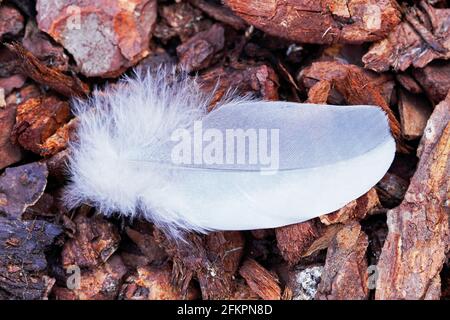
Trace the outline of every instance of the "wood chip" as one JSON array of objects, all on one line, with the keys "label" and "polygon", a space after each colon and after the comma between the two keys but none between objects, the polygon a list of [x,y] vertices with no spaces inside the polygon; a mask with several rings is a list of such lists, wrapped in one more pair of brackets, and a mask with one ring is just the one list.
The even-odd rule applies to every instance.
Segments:
[{"label": "wood chip", "polygon": [[448,26],[448,20],[450,16],[450,9],[441,9],[435,8],[423,0],[421,0],[419,7],[414,6],[406,10],[405,15],[405,20],[394,28],[387,38],[375,43],[363,57],[363,61],[366,68],[379,72],[387,71],[391,68],[397,71],[404,71],[411,65],[418,68],[424,67],[433,60],[438,59],[446,59],[450,58],[450,42],[448,41],[450,34],[450,29]]},{"label": "wood chip", "polygon": [[302,0],[294,2],[283,0],[252,0],[248,1],[236,0],[225,0],[225,4],[250,24],[271,35],[284,38],[295,42],[327,44],[336,43],[362,43],[382,39],[394,27],[400,22],[400,12],[394,1],[379,1],[369,0],[359,1],[353,0],[345,1],[329,0],[318,2]]},{"label": "wood chip", "polygon": [[331,82],[327,80],[321,80],[315,84],[309,89],[308,94],[308,98],[306,102],[308,103],[321,104],[326,104],[331,90]]},{"label": "wood chip", "polygon": [[190,3],[210,16],[216,20],[231,26],[237,30],[241,30],[246,29],[247,25],[244,20],[237,16],[230,10],[226,7],[217,5],[212,2],[208,2],[203,0],[189,0]]},{"label": "wood chip", "polygon": [[265,300],[280,300],[281,296],[281,291],[278,280],[273,274],[269,272],[263,267],[254,260],[252,259],[247,259],[242,265],[239,270],[239,274],[244,278],[251,289],[260,297]]},{"label": "wood chip", "polygon": [[400,90],[399,99],[399,105],[398,103],[399,110],[401,127],[402,135],[408,140],[413,140],[421,137],[422,135],[428,119],[432,113],[432,109],[427,100],[423,97],[415,95],[404,90]]},{"label": "wood chip", "polygon": [[206,236],[201,236],[193,234],[189,235],[186,243],[176,243],[166,238],[159,230],[155,229],[157,240],[173,260],[173,269],[172,274],[174,283],[181,289],[182,294],[186,294],[191,281],[195,277],[198,279],[200,286],[203,299],[226,299],[230,297],[234,290],[234,277],[237,270],[244,251],[245,240],[241,232],[214,232]]},{"label": "wood chip", "polygon": [[37,13],[36,20],[40,29],[50,35],[54,40],[62,45],[72,56],[75,61],[80,72],[89,77],[116,77],[135,64],[149,53],[149,44],[157,17],[157,0],[116,1],[94,0],[74,0],[70,2],[45,0],[36,0]]},{"label": "wood chip", "polygon": [[129,277],[122,288],[120,298],[127,300],[193,300],[199,298],[199,292],[191,283],[187,290],[183,295],[180,291],[179,288],[175,287],[171,281],[171,268],[168,264],[160,267],[144,266],[137,268],[137,275]]},{"label": "wood chip", "polygon": [[87,208],[83,208],[84,210],[77,215],[74,221],[76,225],[76,232],[74,238],[68,240],[65,244],[62,251],[62,263],[64,267],[75,265],[81,268],[95,268],[108,260],[118,248],[120,240],[120,236],[116,227],[102,216],[96,215],[89,217],[87,213]]},{"label": "wood chip", "polygon": [[301,223],[286,226],[275,229],[277,245],[285,261],[286,261],[292,266],[298,263],[314,242],[326,233],[323,225],[316,219],[312,219]]},{"label": "wood chip", "polygon": [[370,212],[372,210],[380,204],[378,196],[376,191],[373,187],[365,194],[357,199],[354,200],[342,208],[332,213],[320,216],[319,219],[323,224],[328,225],[339,223],[347,223],[351,220],[355,220],[358,221],[364,219]]},{"label": "wood chip", "polygon": [[238,93],[242,95],[249,94],[267,100],[278,100],[278,78],[274,70],[269,66],[264,64],[250,65],[236,63],[231,66],[211,68],[199,76],[199,82],[205,92],[211,92],[215,89],[215,95],[212,103],[212,107],[219,100],[232,88],[237,90]]},{"label": "wood chip", "polygon": [[75,76],[67,76],[57,69],[49,67],[44,64],[30,52],[19,43],[7,44],[8,48],[17,55],[18,59],[21,61],[20,66],[24,74],[28,76],[38,83],[48,86],[52,89],[66,97],[84,97],[89,94],[89,87],[78,78]]},{"label": "wood chip", "polygon": [[213,63],[217,53],[223,49],[225,40],[224,35],[225,29],[219,24],[215,24],[205,31],[200,32],[182,44],[177,47],[177,54],[179,58],[179,62],[183,69],[189,72],[201,70],[209,66]]},{"label": "wood chip", "polygon": [[440,272],[445,261],[449,235],[448,214],[448,182],[450,142],[450,95],[437,106],[427,124],[420,145],[418,153],[420,159],[418,165],[402,204],[398,207],[387,212],[389,231],[378,265],[378,277],[376,293],[376,299],[439,299],[441,293]]},{"label": "wood chip", "polygon": [[[62,287],[55,287],[53,291],[56,300],[112,300],[117,298],[122,282],[122,278],[126,275],[127,270],[119,255],[114,255],[104,264],[92,270],[84,270],[79,274],[80,278],[79,287],[72,288]],[[71,283],[70,280],[67,282]]]},{"label": "wood chip", "polygon": [[369,291],[368,286],[368,278],[366,254],[368,243],[367,235],[363,232],[358,222],[353,222],[340,230],[334,238],[328,250],[325,264],[318,290],[315,298],[319,300],[363,300],[368,298]]},{"label": "wood chip", "polygon": [[39,147],[40,151],[40,155],[45,157],[52,156],[63,150],[67,148],[71,137],[75,136],[76,129],[78,124],[78,118],[73,118],[57,129],[54,134],[47,138]]},{"label": "wood chip", "polygon": [[0,214],[6,215],[6,217],[20,219],[24,211],[30,206],[34,205],[42,195],[47,185],[47,178],[48,172],[45,164],[36,162],[17,167],[5,169],[4,173],[0,177]]},{"label": "wood chip", "polygon": [[0,8],[0,41],[3,41],[5,37],[12,36],[17,36],[22,30],[24,26],[24,17],[20,13],[20,11],[13,7],[8,5],[2,5]]},{"label": "wood chip", "polygon": [[0,109],[0,170],[8,166],[21,160],[22,156],[21,148],[17,145],[12,143],[10,136],[14,126],[16,118],[16,113],[17,105],[11,104]]},{"label": "wood chip", "polygon": [[433,61],[425,67],[418,69],[414,69],[413,74],[415,78],[420,84],[424,90],[431,101],[438,103],[445,99],[447,93],[450,89],[450,62],[438,61]]},{"label": "wood chip", "polygon": [[[67,123],[71,117],[69,104],[65,101],[61,100],[55,96],[47,96],[28,99],[17,107],[16,121],[11,135],[13,140],[18,142],[24,148],[40,155],[52,155],[51,149],[55,153],[60,149],[55,137],[51,136]],[[62,129],[56,136],[61,136],[66,129]],[[64,139],[63,149],[67,143],[68,139]],[[46,144],[47,138],[52,139]]]},{"label": "wood chip", "polygon": [[45,221],[24,221],[14,218],[7,218],[0,216],[0,300],[33,299],[46,299],[50,290],[54,283],[54,280],[46,275],[47,266],[46,252],[58,236],[62,233],[62,229],[57,225],[49,223]]}]

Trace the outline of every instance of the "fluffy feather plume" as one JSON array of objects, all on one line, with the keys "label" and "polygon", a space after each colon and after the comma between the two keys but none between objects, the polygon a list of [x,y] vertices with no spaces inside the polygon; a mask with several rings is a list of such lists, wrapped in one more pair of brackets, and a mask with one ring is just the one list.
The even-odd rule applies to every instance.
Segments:
[{"label": "fluffy feather plume", "polygon": [[[127,78],[112,88],[94,94],[89,100],[74,102],[75,112],[79,118],[78,137],[71,145],[71,156],[69,166],[71,181],[65,193],[65,200],[70,208],[86,203],[95,207],[105,215],[120,214],[127,217],[142,216],[175,237],[180,237],[184,231],[239,230],[276,227],[299,222],[336,210],[368,191],[387,171],[395,153],[395,143],[390,133],[386,115],[376,106],[326,106],[280,102],[251,101],[247,99],[224,99],[212,113],[205,113],[212,97],[203,93],[195,81],[187,77],[178,77],[171,71],[161,69],[154,73],[138,73],[132,78]],[[209,162],[186,165],[174,163],[170,153],[173,148],[172,134],[178,129],[191,130],[197,120],[202,120],[203,126],[224,133],[230,128],[246,130],[273,128],[279,131],[279,162],[271,175],[263,175],[255,164]]]},{"label": "fluffy feather plume", "polygon": [[160,164],[149,161],[154,157],[158,158],[161,147],[168,142],[173,131],[180,128],[187,128],[204,116],[212,98],[212,94],[207,95],[201,91],[197,82],[186,75],[177,75],[175,69],[161,68],[153,72],[135,72],[133,77],[126,77],[117,84],[101,91],[95,91],[90,99],[74,101],[74,113],[79,119],[77,138],[70,146],[71,151],[69,170],[71,182],[66,189],[64,198],[69,208],[74,208],[82,204],[88,204],[95,207],[105,215],[119,214],[132,218],[141,215],[177,237],[179,230],[187,230],[204,231],[204,228],[191,223],[167,206],[167,202],[176,201],[176,195],[170,193],[169,183],[172,172],[162,169]]}]

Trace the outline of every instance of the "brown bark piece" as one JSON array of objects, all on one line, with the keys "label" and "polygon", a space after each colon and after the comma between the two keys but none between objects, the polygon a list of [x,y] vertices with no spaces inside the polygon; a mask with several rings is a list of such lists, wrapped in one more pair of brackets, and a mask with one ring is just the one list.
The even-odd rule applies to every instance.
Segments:
[{"label": "brown bark piece", "polygon": [[[109,300],[116,299],[119,293],[124,275],[126,274],[127,270],[119,255],[113,255],[106,263],[91,270],[82,271],[80,274],[80,278],[79,287],[71,289],[62,287],[55,287],[53,293],[56,300]],[[75,285],[69,278],[68,283],[74,285]]]},{"label": "brown bark piece", "polygon": [[27,208],[21,218],[25,220],[30,220],[37,219],[45,217],[54,217],[55,213],[55,199],[51,194],[47,193],[43,193],[37,202],[33,205]]},{"label": "brown bark piece", "polygon": [[0,216],[5,215],[10,218],[19,219],[25,210],[36,203],[42,195],[47,184],[47,178],[48,172],[45,164],[39,163],[31,163],[17,167],[5,169],[4,173],[0,177]]},{"label": "brown bark piece", "polygon": [[6,36],[17,36],[22,30],[24,26],[24,19],[18,10],[13,7],[6,5],[2,5],[0,8],[0,42]]},{"label": "brown bark piece", "polygon": [[116,227],[102,216],[96,215],[89,218],[85,212],[81,212],[77,216],[74,221],[76,225],[76,233],[74,238],[68,240],[65,244],[62,251],[62,263],[64,267],[75,265],[81,268],[94,268],[107,261],[118,248],[120,240],[120,236]]},{"label": "brown bark piece", "polygon": [[127,300],[193,300],[199,298],[199,291],[193,286],[190,284],[185,294],[182,294],[179,289],[174,286],[171,281],[171,268],[167,265],[159,267],[144,266],[137,269],[137,275],[129,277],[122,288],[120,298]]},{"label": "brown bark piece", "polygon": [[17,60],[14,54],[10,50],[5,47],[2,46],[0,49],[0,79],[7,78],[17,73]]},{"label": "brown bark piece", "polygon": [[301,70],[298,75],[298,80],[307,90],[308,88],[310,92],[316,84],[321,81],[328,81],[331,83],[331,87],[327,101],[330,104],[349,104],[340,92],[334,87],[334,82],[339,82],[345,79],[348,73],[363,73],[368,84],[381,94],[388,105],[390,103],[395,83],[391,75],[385,74],[378,74],[364,69],[356,65],[348,64],[344,63],[339,60],[326,60],[324,61],[318,61],[314,62],[309,66]]},{"label": "brown bark piece", "polygon": [[212,106],[231,90],[235,89],[241,94],[250,94],[265,100],[278,100],[278,78],[274,70],[267,65],[256,65],[234,64],[233,66],[212,68],[200,75],[198,80],[203,91],[211,93],[215,89],[214,94],[214,98],[211,104]]},{"label": "brown bark piece", "polygon": [[106,1],[80,0],[65,2],[54,0],[37,0],[36,7],[38,14],[36,18],[39,28],[48,34],[72,54],[81,72],[87,76],[115,77],[121,74],[124,70],[137,62],[149,53],[149,44],[152,30],[156,22],[157,10],[156,0],[116,1]]},{"label": "brown bark piece", "polygon": [[324,268],[315,298],[319,300],[363,300],[367,299],[369,293],[366,254],[368,243],[367,235],[362,231],[358,221],[347,225],[337,233],[328,250]]},{"label": "brown bark piece", "polygon": [[321,104],[326,104],[331,90],[331,82],[327,80],[321,80],[315,84],[309,89],[308,94],[308,98],[306,102],[308,103]]},{"label": "brown bark piece", "polygon": [[31,98],[35,98],[41,96],[42,94],[41,90],[37,86],[33,84],[29,84],[22,87],[18,90],[13,91],[12,94],[8,95],[6,99],[7,106],[8,105],[12,104],[16,105],[20,104]]},{"label": "brown bark piece", "polygon": [[60,180],[64,180],[64,177],[67,176],[67,164],[69,160],[69,151],[70,150],[66,149],[54,155],[49,158],[43,160],[46,164],[49,172],[49,176]]},{"label": "brown bark piece", "polygon": [[57,92],[67,97],[85,97],[89,92],[89,87],[75,76],[67,76],[55,68],[49,67],[44,64],[30,52],[17,42],[13,44],[8,44],[7,47],[16,54],[20,61],[20,67],[24,73],[38,83],[48,86]]},{"label": "brown bark piece", "polygon": [[246,22],[239,17],[234,14],[229,8],[222,6],[217,5],[213,3],[202,0],[188,0],[191,4],[204,12],[208,15],[216,20],[231,26],[235,29],[240,30],[245,29],[247,26]]},{"label": "brown bark piece", "polygon": [[43,221],[38,220],[34,221],[23,221],[13,218],[0,217],[0,300],[17,299],[46,299],[49,291],[54,284],[54,280],[45,275],[47,264],[45,253],[54,241],[62,232],[59,226]]},{"label": "brown bark piece", "polygon": [[55,68],[61,71],[67,71],[69,67],[69,58],[64,52],[64,48],[61,46],[52,42],[50,37],[45,33],[39,30],[34,20],[30,20],[27,24],[25,29],[25,33],[24,37],[22,41],[23,46],[28,50],[37,58],[43,62],[49,67]]},{"label": "brown bark piece", "polygon": [[253,0],[249,1],[235,0],[225,0],[225,4],[250,24],[271,35],[281,37],[295,42],[326,44],[337,43],[360,43],[374,41],[381,39],[388,34],[390,30],[400,22],[400,13],[395,2],[388,0],[381,1],[369,0],[351,0],[341,1],[335,0],[318,1],[263,0]]},{"label": "brown bark piece", "polygon": [[256,230],[251,230],[251,233],[254,238],[258,240],[266,239],[267,238],[274,235],[274,229],[258,229]]},{"label": "brown bark piece", "polygon": [[433,60],[438,59],[446,59],[450,58],[450,29],[448,26],[448,20],[450,16],[450,9],[439,9],[433,7],[425,1],[421,1],[419,7],[414,6],[406,10],[404,21],[395,27],[393,31],[389,33],[388,37],[374,44],[364,56],[363,59],[366,68],[379,72],[386,71],[392,68],[397,71],[404,71],[411,65],[418,68],[424,67]]},{"label": "brown bark piece", "polygon": [[17,105],[11,104],[0,108],[0,170],[14,163],[18,162],[22,158],[22,154],[21,150],[19,146],[11,142],[10,136],[15,123],[16,115],[16,111]]},{"label": "brown bark piece", "polygon": [[383,178],[379,181],[376,187],[377,191],[379,195],[380,201],[383,205],[385,207],[391,208],[398,205],[403,199],[407,189],[408,185],[408,181],[397,175],[389,172],[387,172]]},{"label": "brown bark piece", "polygon": [[157,242],[153,233],[153,226],[148,223],[141,222],[138,226],[133,228],[127,227],[125,231],[127,235],[137,246],[143,255],[147,257],[148,263],[157,262],[161,263],[163,261],[168,257],[164,250]]},{"label": "brown bark piece", "polygon": [[44,141],[40,147],[40,155],[45,157],[52,156],[65,149],[66,149],[70,140],[75,134],[78,123],[78,118],[73,118],[62,126],[57,129],[54,134],[53,134]]},{"label": "brown bark piece", "polygon": [[16,74],[6,78],[0,78],[0,91],[2,91],[3,99],[2,98],[2,103],[0,103],[0,107],[6,105],[5,100],[5,96],[11,93],[14,89],[18,89],[22,87],[26,81],[26,77],[22,75],[18,74]]},{"label": "brown bark piece", "polygon": [[246,281],[249,287],[260,297],[265,300],[281,300],[281,291],[278,279],[272,274],[254,260],[252,259],[247,259],[240,268],[239,273]]},{"label": "brown bark piece", "polygon": [[368,215],[370,211],[380,204],[376,190],[372,188],[365,194],[357,199],[352,201],[342,208],[332,213],[320,216],[320,220],[323,224],[328,225],[339,223],[346,223],[351,220],[356,220],[358,221],[364,219]]},{"label": "brown bark piece", "polygon": [[286,261],[292,266],[296,264],[302,258],[304,254],[311,246],[314,242],[324,234],[324,226],[316,219],[312,219],[301,223],[286,226],[275,229],[277,245],[285,261]]},{"label": "brown bark piece", "polygon": [[201,11],[195,8],[186,2],[180,2],[175,4],[159,7],[158,13],[162,20],[158,22],[155,28],[154,36],[166,42],[177,35],[183,43],[198,32],[207,30],[212,23],[208,20],[203,19],[203,16]]},{"label": "brown bark piece", "polygon": [[408,74],[404,73],[401,73],[396,75],[396,80],[408,91],[414,94],[419,94],[423,92],[423,91],[422,87],[418,84],[414,78]]},{"label": "brown bark piece", "polygon": [[238,268],[244,250],[245,240],[241,232],[213,232],[206,236],[202,236],[193,234],[189,234],[186,243],[177,243],[168,239],[159,231],[155,229],[157,240],[166,251],[173,261],[173,269],[172,274],[174,282],[181,290],[182,294],[186,294],[188,286],[195,276],[199,282],[203,299],[225,299],[229,298],[234,290],[234,276]]},{"label": "brown bark piece", "polygon": [[421,137],[422,135],[428,119],[432,113],[432,109],[428,102],[425,98],[412,94],[403,90],[400,90],[398,107],[399,109],[400,119],[402,134],[407,140],[411,140],[416,139]]},{"label": "brown bark piece", "polygon": [[197,272],[197,277],[199,281],[203,297],[207,299],[226,298],[230,296],[234,288],[234,277],[239,266],[240,261],[243,256],[245,241],[241,232],[215,232],[206,236],[205,243],[207,259],[207,264]]},{"label": "brown bark piece", "polygon": [[54,96],[48,96],[46,97],[32,98],[17,106],[16,122],[12,134],[13,139],[26,149],[42,155],[49,152],[44,145],[43,147],[44,142],[69,120],[70,116],[70,108],[68,103],[59,99]]},{"label": "brown bark piece", "polygon": [[224,48],[225,36],[224,28],[219,24],[215,24],[205,31],[200,32],[182,44],[177,47],[177,54],[179,58],[179,62],[183,69],[189,72],[201,70],[211,65],[214,60],[215,55]]},{"label": "brown bark piece", "polygon": [[237,280],[236,283],[235,289],[233,293],[229,298],[229,300],[260,300],[260,298],[248,285],[244,280]]},{"label": "brown bark piece", "polygon": [[450,62],[437,61],[433,61],[425,67],[420,69],[414,69],[413,74],[415,78],[420,84],[424,89],[431,101],[438,103],[446,98],[447,93],[450,89]]},{"label": "brown bark piece", "polygon": [[450,94],[435,109],[427,124],[418,150],[419,162],[404,199],[400,206],[388,212],[388,221],[389,233],[383,248],[378,267],[378,277],[376,293],[376,299],[438,299],[440,295],[440,272],[446,258],[447,243],[449,234],[448,215],[448,209],[445,204],[448,199],[448,182],[450,142]]}]

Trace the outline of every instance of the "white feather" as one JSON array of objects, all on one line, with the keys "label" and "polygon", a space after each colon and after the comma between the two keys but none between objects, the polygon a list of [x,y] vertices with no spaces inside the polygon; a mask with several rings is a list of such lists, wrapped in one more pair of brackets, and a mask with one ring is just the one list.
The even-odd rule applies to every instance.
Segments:
[{"label": "white feather", "polygon": [[[161,69],[155,74],[126,79],[114,88],[102,93],[96,92],[90,100],[75,103],[76,113],[80,120],[76,142],[72,142],[70,165],[71,181],[64,197],[71,208],[87,202],[106,215],[117,213],[129,217],[141,215],[177,237],[182,231],[239,230],[276,227],[299,222],[336,210],[368,191],[385,174],[393,159],[395,147],[385,114],[376,106],[324,106],[279,102],[250,101],[246,99],[222,101],[214,112],[205,114],[211,97],[202,94],[196,82],[187,78],[168,81],[174,74]],[[229,128],[280,128],[280,161],[278,171],[271,175],[264,175],[253,165],[232,164],[224,165],[175,165],[170,158],[174,142],[170,140],[174,130],[185,128],[191,130],[194,122],[201,119],[206,128],[214,128],[223,131]]]}]

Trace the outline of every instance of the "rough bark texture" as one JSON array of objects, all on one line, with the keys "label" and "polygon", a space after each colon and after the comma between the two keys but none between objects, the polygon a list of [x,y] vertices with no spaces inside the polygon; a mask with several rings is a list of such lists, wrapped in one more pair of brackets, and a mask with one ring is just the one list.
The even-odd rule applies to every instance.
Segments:
[{"label": "rough bark texture", "polygon": [[20,219],[23,212],[30,206],[34,205],[42,195],[47,184],[47,178],[48,172],[45,164],[35,163],[29,164],[13,168],[7,168],[0,177],[0,214],[4,214],[8,216]]},{"label": "rough bark texture", "polygon": [[26,208],[36,203],[41,196],[46,184],[47,170],[44,164],[33,163],[23,166],[6,169],[0,178],[0,300],[7,299],[46,299],[54,283],[54,279],[47,275],[47,262],[45,252],[53,243],[56,237],[60,235],[62,231],[61,226],[44,221],[35,220],[21,221],[21,215]]},{"label": "rough bark texture", "polygon": [[359,43],[381,39],[396,25],[400,22],[400,12],[395,1],[385,0],[381,1],[363,0],[352,0],[340,1],[334,0],[318,1],[262,0],[253,0],[249,1],[235,0],[225,0],[225,4],[250,24],[272,35],[281,37],[297,42],[326,44],[335,43]]},{"label": "rough bark texture", "polygon": [[122,277],[126,274],[127,270],[121,259],[118,255],[112,257],[105,263],[92,270],[86,270],[80,273],[80,283],[78,288],[70,289],[63,287],[56,287],[53,291],[56,300],[111,300],[116,299],[122,284]]},{"label": "rough bark texture", "polygon": [[173,260],[173,268],[172,273],[173,281],[185,296],[192,280],[195,276],[200,285],[202,296],[205,299],[224,299],[230,297],[234,289],[234,275],[238,269],[245,244],[244,236],[239,232],[215,232],[206,236],[190,235],[185,244],[174,242],[168,239],[159,231],[155,230],[157,240],[165,249],[168,254]]},{"label": "rough bark texture", "polygon": [[420,69],[414,69],[414,76],[427,94],[427,95],[433,102],[438,103],[446,97],[447,93],[450,89],[450,62],[437,61],[429,64],[425,67]]},{"label": "rough bark texture", "polygon": [[9,6],[2,6],[0,9],[0,40],[7,36],[12,36],[16,35],[20,33],[24,26],[24,19],[18,10],[13,7]]},{"label": "rough bark texture", "polygon": [[117,249],[120,241],[120,236],[115,226],[107,221],[102,217],[97,215],[90,217],[87,212],[83,212],[75,218],[74,222],[76,226],[76,232],[73,238],[66,242],[62,252],[62,264],[66,267],[71,265],[75,265],[81,268],[90,268],[95,267],[107,261]]},{"label": "rough bark texture", "polygon": [[247,25],[241,18],[233,14],[233,12],[226,7],[220,6],[213,3],[202,0],[188,0],[191,4],[203,11],[208,15],[217,20],[228,25],[229,25],[238,30],[245,29]]},{"label": "rough bark texture", "polygon": [[220,67],[210,69],[199,77],[199,82],[202,86],[203,91],[210,92],[214,89],[216,89],[212,105],[223,97],[224,94],[231,88],[235,88],[242,94],[252,94],[257,97],[267,100],[278,100],[278,95],[277,91],[278,85],[278,77],[272,68],[266,65],[248,65],[235,63],[231,66],[226,68]]},{"label": "rough bark texture", "polygon": [[197,289],[191,285],[187,289],[186,293],[182,294],[178,288],[174,286],[171,280],[171,269],[169,265],[161,267],[154,267],[146,266],[137,268],[137,275],[127,279],[121,293],[120,298],[127,300],[191,300],[199,298],[199,293]]},{"label": "rough bark texture", "polygon": [[450,94],[446,99],[437,106],[427,124],[421,143],[418,155],[420,159],[417,170],[412,179],[404,200],[400,206],[388,212],[388,221],[389,233],[383,248],[378,267],[379,276],[377,282],[376,299],[438,299],[440,295],[440,272],[445,261],[449,233],[447,200],[448,202],[448,182],[450,142],[450,115],[448,111],[450,107]]},{"label": "rough bark texture", "polygon": [[404,21],[400,24],[390,33],[388,37],[373,45],[363,58],[366,68],[381,72],[391,69],[403,71],[412,65],[418,68],[424,67],[430,62],[435,59],[446,59],[450,58],[450,30],[449,25],[450,9],[436,9],[427,2],[422,0],[419,6],[406,9]]},{"label": "rough bark texture", "polygon": [[45,141],[51,137],[71,118],[69,105],[66,101],[62,101],[54,96],[48,96],[29,99],[17,107],[16,120],[13,130],[11,134],[13,139],[23,147],[28,150],[42,155],[49,154],[47,145],[52,143]]},{"label": "rough bark texture", "polygon": [[56,237],[62,232],[61,228],[57,225],[41,221],[22,221],[15,219],[11,219],[0,217],[0,300],[9,299],[46,299],[55,281],[46,275],[47,261],[46,262],[45,252],[51,245]]},{"label": "rough bark texture", "polygon": [[101,76],[105,77],[116,76],[148,54],[148,49],[151,32],[156,21],[156,0],[128,1],[112,1],[75,0],[63,2],[54,0],[38,1],[36,5],[37,13],[37,22],[40,29],[49,34],[58,42],[62,44],[73,56],[76,61],[81,73],[87,76]]},{"label": "rough bark texture", "polygon": [[15,122],[16,114],[16,110],[17,106],[13,104],[9,105],[4,104],[6,105],[0,108],[0,170],[18,161],[22,158],[22,154],[21,150],[19,146],[12,143],[10,139],[10,134],[14,126]]},{"label": "rough bark texture", "polygon": [[367,299],[369,294],[366,252],[368,244],[368,240],[367,236],[361,229],[360,224],[356,222],[346,226],[337,233],[328,250],[326,261],[319,286],[315,298],[321,300],[360,300]]},{"label": "rough bark texture", "polygon": [[26,26],[25,33],[22,43],[24,47],[32,54],[41,61],[43,61],[48,67],[55,68],[61,71],[67,71],[69,68],[69,57],[65,53],[63,47],[53,42],[49,36],[45,33],[39,30],[36,24],[33,20],[29,20]]},{"label": "rough bark texture", "polygon": [[81,82],[78,77],[65,75],[59,70],[57,68],[49,67],[44,64],[28,50],[18,43],[10,44],[6,46],[17,55],[21,62],[20,67],[22,72],[40,84],[46,85],[62,95],[69,97],[85,97],[89,92],[87,85]]},{"label": "rough bark texture", "polygon": [[211,28],[205,31],[198,33],[194,36],[179,46],[177,48],[177,52],[181,66],[188,72],[197,71],[209,66],[217,53],[224,48],[224,28],[219,24],[214,24]]},{"label": "rough bark texture", "polygon": [[379,199],[376,190],[372,188],[371,190],[362,196],[357,199],[352,201],[342,208],[332,213],[325,215],[320,216],[320,220],[323,224],[328,225],[339,223],[346,223],[352,220],[359,221],[366,217],[366,215],[370,214],[370,211],[379,205]]},{"label": "rough bark texture", "polygon": [[411,140],[416,139],[421,137],[422,135],[428,119],[432,113],[432,109],[428,102],[425,98],[418,96],[414,95],[403,90],[400,90],[399,99],[399,109],[400,119],[402,134],[405,139]]},{"label": "rough bark texture", "polygon": [[244,262],[239,271],[240,275],[244,278],[251,289],[260,297],[265,300],[279,300],[281,297],[281,291],[278,279],[259,264],[255,260],[249,259]]}]

